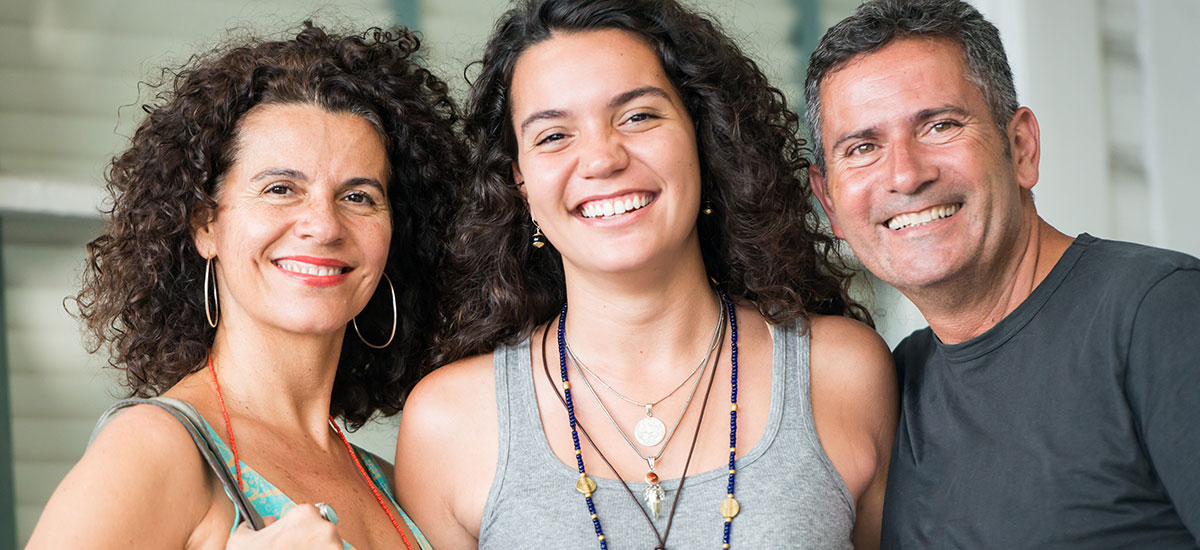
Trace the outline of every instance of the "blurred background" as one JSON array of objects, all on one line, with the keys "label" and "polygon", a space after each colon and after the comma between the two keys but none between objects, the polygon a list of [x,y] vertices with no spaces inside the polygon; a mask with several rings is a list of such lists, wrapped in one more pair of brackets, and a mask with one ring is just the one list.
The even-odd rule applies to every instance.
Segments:
[{"label": "blurred background", "polygon": [[[103,368],[106,359],[85,353],[77,324],[64,310],[63,298],[76,292],[86,244],[103,226],[97,209],[105,203],[103,172],[106,162],[126,145],[149,95],[139,83],[222,41],[230,29],[278,34],[295,28],[307,17],[326,25],[355,27],[403,25],[420,30],[427,47],[427,64],[459,91],[465,89],[464,67],[478,57],[492,23],[508,4],[501,0],[5,0],[0,5],[0,549],[24,545],[50,493],[82,453],[96,416],[121,393],[114,370]],[[1021,100],[1038,115],[1043,137],[1041,182],[1035,190],[1040,214],[1064,232],[1135,241],[1200,254],[1200,222],[1191,211],[1200,205],[1200,186],[1194,180],[1191,146],[1200,143],[1200,46],[1194,38],[1200,28],[1200,0],[977,0],[973,2],[1002,30]],[[684,0],[714,16],[757,59],[799,112],[806,57],[825,29],[852,11],[858,0]],[[918,312],[893,290],[864,274],[859,286],[890,346],[924,324]],[[393,454],[395,418],[363,428],[351,438],[387,458]]]}]

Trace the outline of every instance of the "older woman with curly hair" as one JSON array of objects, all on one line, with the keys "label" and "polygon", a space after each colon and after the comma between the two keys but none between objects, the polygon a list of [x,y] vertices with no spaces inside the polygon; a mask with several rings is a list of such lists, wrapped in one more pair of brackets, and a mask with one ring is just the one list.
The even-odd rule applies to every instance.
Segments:
[{"label": "older woman with curly hair", "polygon": [[467,133],[474,143],[474,174],[450,244],[453,266],[446,312],[450,325],[437,351],[446,364],[415,387],[402,418],[396,456],[399,500],[440,548],[561,548],[837,548],[877,546],[882,498],[897,413],[896,384],[887,348],[870,328],[867,312],[847,296],[849,276],[813,209],[797,117],[757,67],[713,22],[670,0],[522,0],[501,18],[485,51],[467,111]]},{"label": "older woman with curly hair", "polygon": [[50,500],[30,543],[30,548],[351,548],[428,548],[428,542],[392,497],[387,465],[347,442],[335,418],[355,429],[376,413],[393,414],[428,360],[429,340],[438,323],[436,307],[443,232],[466,149],[455,134],[457,116],[445,85],[418,64],[418,40],[402,29],[335,36],[307,22],[293,40],[243,42],[196,57],[165,83],[126,150],[114,159],[107,178],[113,202],[108,230],[88,246],[90,259],[76,303],[97,347],[106,345],[133,395],[156,398],[122,403],[126,411],[105,426]]}]

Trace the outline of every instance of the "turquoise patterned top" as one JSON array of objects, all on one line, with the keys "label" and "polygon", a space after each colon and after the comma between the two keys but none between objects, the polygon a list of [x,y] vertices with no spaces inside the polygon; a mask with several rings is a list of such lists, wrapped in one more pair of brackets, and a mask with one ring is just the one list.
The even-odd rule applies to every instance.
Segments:
[{"label": "turquoise patterned top", "polygon": [[[246,487],[244,491],[247,499],[264,519],[269,517],[280,518],[297,504],[262,476],[241,461],[242,479]],[[417,526],[397,504],[383,472],[372,455],[353,445],[355,451],[374,484],[387,499],[412,534],[417,548],[424,550],[432,550],[431,546]],[[236,470],[232,451],[210,425],[202,419],[205,429],[210,433],[227,468],[232,472]],[[233,527],[235,530],[242,519],[236,516]],[[352,550],[354,547],[344,541],[344,550]]]}]

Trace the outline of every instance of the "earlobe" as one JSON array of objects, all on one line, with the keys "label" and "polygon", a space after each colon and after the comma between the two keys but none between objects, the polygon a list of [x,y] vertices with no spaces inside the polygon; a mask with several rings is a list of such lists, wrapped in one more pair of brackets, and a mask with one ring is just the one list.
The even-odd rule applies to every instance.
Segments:
[{"label": "earlobe", "polygon": [[833,202],[828,191],[825,176],[816,165],[809,165],[809,179],[810,185],[814,194],[824,210],[829,221],[833,232],[836,237],[844,239],[843,233],[837,221],[834,211]]},{"label": "earlobe", "polygon": [[215,255],[215,249],[214,236],[212,230],[212,221],[205,212],[198,212],[193,216],[192,229],[192,237],[194,246],[200,255],[205,258],[213,258]]},{"label": "earlobe", "polygon": [[1024,189],[1032,189],[1037,182],[1039,177],[1040,147],[1040,129],[1034,113],[1028,107],[1021,107],[1014,115],[1009,125],[1008,138],[1014,170],[1019,186]]}]

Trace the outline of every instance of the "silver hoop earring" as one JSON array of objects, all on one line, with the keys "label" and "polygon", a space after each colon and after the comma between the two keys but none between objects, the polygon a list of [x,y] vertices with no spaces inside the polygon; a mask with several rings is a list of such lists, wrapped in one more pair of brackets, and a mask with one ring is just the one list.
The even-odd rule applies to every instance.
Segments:
[{"label": "silver hoop earring", "polygon": [[[205,312],[208,324],[212,328],[216,328],[219,321],[219,296],[217,293],[215,277],[213,281],[212,299],[215,304],[215,308],[210,308],[210,297],[209,286],[212,258],[208,258],[206,262],[203,287]],[[216,309],[215,319],[211,309]]]},{"label": "silver hoop earring", "polygon": [[369,347],[376,349],[385,349],[392,341],[395,334],[398,318],[398,314],[394,286],[385,272],[382,277],[388,282],[392,300],[393,310],[393,322],[391,332],[386,342],[381,345],[376,345],[369,342],[364,338],[359,329],[356,318],[352,319],[352,324],[358,336],[363,343]]}]

